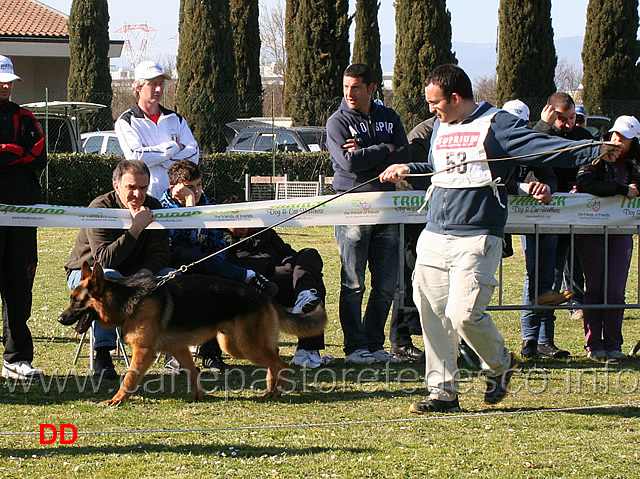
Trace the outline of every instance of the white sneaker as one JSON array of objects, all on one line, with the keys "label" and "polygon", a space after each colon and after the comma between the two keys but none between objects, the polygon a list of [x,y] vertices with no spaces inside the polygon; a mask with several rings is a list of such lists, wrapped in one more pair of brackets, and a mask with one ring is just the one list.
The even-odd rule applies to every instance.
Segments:
[{"label": "white sneaker", "polygon": [[374,358],[376,362],[391,363],[397,363],[402,362],[397,358],[383,349],[381,349],[370,353]]},{"label": "white sneaker", "polygon": [[317,290],[313,289],[304,290],[299,293],[292,311],[293,314],[309,313],[314,310],[321,301],[317,294]]},{"label": "white sneaker", "polygon": [[349,362],[357,364],[370,364],[376,361],[375,357],[367,350],[362,349],[358,349],[352,353],[345,356],[345,362]]},{"label": "white sneaker", "polygon": [[32,379],[43,376],[43,371],[33,368],[30,362],[26,361],[20,361],[13,363],[9,363],[5,361],[3,365],[2,371],[2,375],[4,378],[19,379]]},{"label": "white sneaker", "polygon": [[296,351],[292,360],[292,364],[305,368],[315,369],[325,364],[323,360],[320,356],[318,350],[310,350],[300,349]]}]

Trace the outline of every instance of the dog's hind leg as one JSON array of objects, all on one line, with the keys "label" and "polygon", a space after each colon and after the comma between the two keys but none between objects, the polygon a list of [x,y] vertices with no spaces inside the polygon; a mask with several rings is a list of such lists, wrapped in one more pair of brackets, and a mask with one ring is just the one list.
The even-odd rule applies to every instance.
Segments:
[{"label": "dog's hind leg", "polygon": [[134,348],[133,353],[132,362],[118,391],[110,400],[105,401],[106,404],[113,405],[118,405],[134,393],[142,378],[157,356],[155,350],[144,348]]},{"label": "dog's hind leg", "polygon": [[262,347],[246,352],[244,357],[254,364],[267,367],[266,382],[267,391],[264,396],[266,398],[276,398],[280,397],[284,389],[284,383],[288,376],[288,371],[289,365],[279,355],[278,348],[265,347]]},{"label": "dog's hind leg", "polygon": [[178,361],[183,369],[187,371],[191,388],[190,399],[202,399],[204,395],[204,391],[201,385],[200,378],[200,374],[194,363],[191,352],[188,347],[183,348],[167,351],[167,352],[173,355]]},{"label": "dog's hind leg", "polygon": [[268,368],[266,378],[267,391],[264,396],[266,398],[276,398],[280,397],[284,389],[284,383],[288,376],[288,371],[289,365],[285,361],[281,359],[277,351],[273,358],[269,358]]}]

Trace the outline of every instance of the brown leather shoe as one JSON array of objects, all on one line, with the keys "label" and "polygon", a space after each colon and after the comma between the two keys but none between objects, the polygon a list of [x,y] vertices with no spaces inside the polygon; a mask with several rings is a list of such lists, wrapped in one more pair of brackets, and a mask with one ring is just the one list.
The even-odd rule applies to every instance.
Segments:
[{"label": "brown leather shoe", "polygon": [[550,291],[541,295],[534,300],[534,304],[536,303],[540,305],[550,305],[554,306],[562,304],[566,302],[574,296],[568,291],[564,291],[558,292],[554,291]]}]

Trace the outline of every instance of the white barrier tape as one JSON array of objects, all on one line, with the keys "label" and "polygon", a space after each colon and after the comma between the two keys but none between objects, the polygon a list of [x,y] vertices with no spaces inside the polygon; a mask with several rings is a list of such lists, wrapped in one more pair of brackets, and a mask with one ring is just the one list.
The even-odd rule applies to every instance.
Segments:
[{"label": "white barrier tape", "polygon": [[[208,206],[154,210],[155,220],[148,228],[220,228],[244,226],[249,227],[270,226],[332,198],[331,195],[314,197],[244,203],[226,204]],[[286,226],[310,226],[344,224],[375,224],[379,223],[424,222],[424,215],[416,213],[424,200],[424,190],[403,192],[376,192],[348,194],[286,222]],[[123,209],[93,208],[41,205],[22,206],[0,205],[0,226],[39,226],[105,228],[128,228],[132,222],[129,212]]]},{"label": "white barrier tape", "polygon": [[[629,226],[637,227],[640,222],[640,199],[629,199],[619,196],[602,198],[584,194],[554,194],[550,205],[543,205],[533,198],[525,196],[510,196],[507,207],[509,213],[507,225],[511,226],[540,224],[544,225]],[[416,212],[424,202],[424,190],[411,191],[350,193],[284,223],[285,226],[313,226],[345,224],[423,223],[426,215]],[[331,196],[314,197],[206,206],[201,207],[154,210],[155,220],[149,227],[158,229],[250,227],[271,226],[331,198]],[[127,229],[132,222],[128,210],[44,205],[17,206],[0,204],[0,226],[31,226],[103,228]]]}]

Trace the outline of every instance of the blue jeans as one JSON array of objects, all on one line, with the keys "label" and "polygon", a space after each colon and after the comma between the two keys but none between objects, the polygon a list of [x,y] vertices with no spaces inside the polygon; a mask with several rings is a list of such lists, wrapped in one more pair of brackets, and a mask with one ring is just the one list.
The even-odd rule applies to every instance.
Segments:
[{"label": "blue jeans", "polygon": [[[94,349],[100,347],[109,347],[113,350],[116,346],[116,333],[114,328],[103,328],[98,322],[94,321],[93,325],[94,345]],[[69,275],[68,280],[68,288],[73,291],[77,286],[81,280],[81,270],[72,270]],[[105,277],[110,278],[121,278],[122,276],[119,272],[113,269],[103,268]],[[167,274],[174,269],[172,268],[165,268],[157,273],[158,276],[162,276]]]},{"label": "blue jeans", "polygon": [[[347,355],[357,350],[362,349],[374,352],[383,348],[385,339],[384,329],[398,282],[398,273],[399,261],[398,254],[399,228],[397,224],[382,224],[378,225],[335,225],[335,235],[341,260],[341,286],[339,304],[339,314],[344,337],[344,351]],[[365,289],[365,270],[368,264],[371,277],[371,290],[364,316],[362,314],[362,305]]]},{"label": "blue jeans", "polygon": [[[194,273],[217,276],[223,278],[243,283],[245,282],[247,270],[228,261],[219,256],[213,256],[204,261],[197,263],[191,267],[190,273]],[[203,258],[207,255],[201,252],[199,248],[186,246],[176,246],[171,253],[170,264],[177,269],[182,265],[188,265]]]},{"label": "blue jeans", "polygon": [[[522,301],[524,305],[531,305],[536,297],[553,290],[555,278],[555,263],[558,235],[543,234],[538,236],[538,265],[536,269],[536,252],[535,235],[521,235],[522,246],[525,258],[526,270]],[[523,310],[520,317],[523,340],[534,340],[541,344],[552,344],[554,340],[554,326],[555,316],[552,310],[539,311]]]}]

